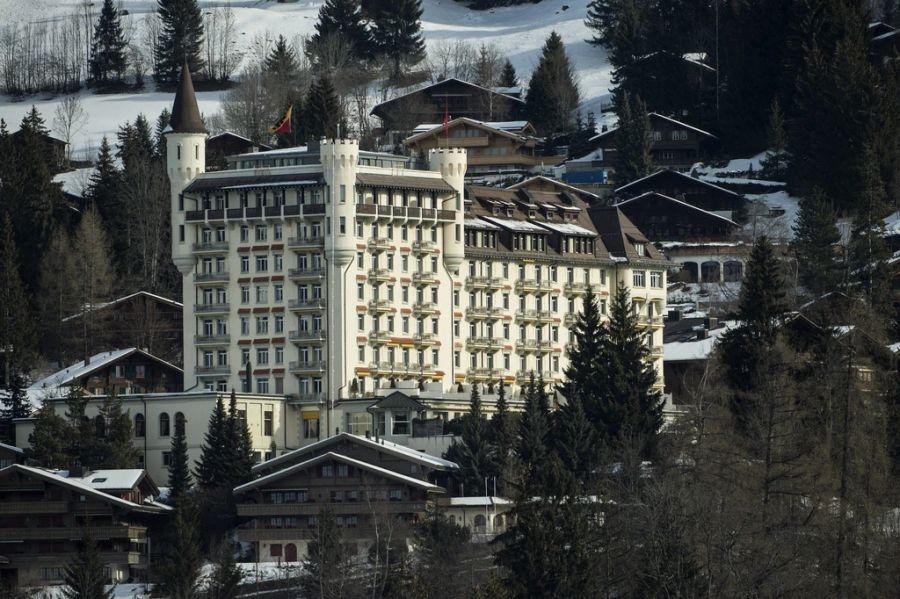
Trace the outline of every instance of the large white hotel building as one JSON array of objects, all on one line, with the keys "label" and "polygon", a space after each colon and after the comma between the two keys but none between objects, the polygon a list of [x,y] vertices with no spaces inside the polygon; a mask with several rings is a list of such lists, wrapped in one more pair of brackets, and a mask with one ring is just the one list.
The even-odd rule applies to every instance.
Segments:
[{"label": "large white hotel building", "polygon": [[229,169],[205,173],[205,133],[189,76],[182,76],[166,138],[172,203],[173,259],[183,277],[185,386],[282,396],[299,411],[299,443],[326,431],[349,430],[370,416],[364,408],[349,410],[378,388],[419,386],[424,395],[458,397],[431,405],[432,416],[451,417],[467,408],[461,394],[454,393],[459,383],[507,384],[513,400],[533,371],[551,385],[562,381],[572,324],[589,285],[605,305],[619,281],[627,285],[642,320],[662,388],[662,315],[665,311],[666,260],[616,208],[590,206],[577,193],[464,186],[466,151],[457,147],[430,151],[425,169],[414,169],[407,157],[361,151],[353,139],[323,140],[317,145],[229,157]]}]

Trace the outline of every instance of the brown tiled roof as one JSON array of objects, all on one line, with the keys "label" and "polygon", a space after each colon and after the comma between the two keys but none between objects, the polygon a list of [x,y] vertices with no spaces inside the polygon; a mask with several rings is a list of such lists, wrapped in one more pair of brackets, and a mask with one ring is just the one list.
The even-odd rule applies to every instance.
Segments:
[{"label": "brown tiled roof", "polygon": [[435,178],[412,176],[399,176],[364,173],[359,173],[357,176],[357,184],[367,186],[396,188],[418,190],[453,192],[454,188],[444,180]]},{"label": "brown tiled roof", "polygon": [[[596,207],[590,210],[590,215],[608,250],[614,257],[624,257],[630,260],[639,260],[643,259],[660,260],[666,260],[646,237],[627,217],[620,209],[613,207]],[[645,256],[638,256],[634,246],[635,242],[644,244]]]}]

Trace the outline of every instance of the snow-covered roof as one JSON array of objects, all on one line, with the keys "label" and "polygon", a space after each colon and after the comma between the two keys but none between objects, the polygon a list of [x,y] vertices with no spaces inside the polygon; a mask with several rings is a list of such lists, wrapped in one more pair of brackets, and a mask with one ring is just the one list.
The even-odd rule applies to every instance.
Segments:
[{"label": "snow-covered roof", "polygon": [[61,184],[63,192],[69,195],[80,198],[84,197],[87,186],[90,180],[90,175],[94,172],[94,167],[84,167],[86,168],[77,169],[56,174],[53,178],[53,182]]},{"label": "snow-covered roof", "polygon": [[141,469],[109,469],[93,471],[82,477],[69,477],[69,480],[76,480],[92,488],[103,491],[125,489],[130,489],[136,486],[145,475],[145,471]]},{"label": "snow-covered roof", "polygon": [[649,191],[642,194],[615,204],[617,208],[639,200],[649,196],[656,196],[681,206],[685,207],[694,211],[720,219],[731,225],[737,226],[737,223],[726,217],[714,211],[708,211],[678,199],[653,191]]},{"label": "snow-covered roof", "polygon": [[507,189],[518,189],[526,186],[533,181],[540,181],[547,182],[558,187],[569,190],[575,193],[582,194],[595,198],[599,198],[599,196],[591,192],[575,187],[564,182],[541,175],[533,176],[507,187]]},{"label": "snow-covered roof", "polygon": [[464,221],[464,228],[480,229],[491,230],[500,230],[500,227],[479,218],[465,218]]},{"label": "snow-covered roof", "polygon": [[522,87],[518,86],[496,86],[492,88],[493,92],[509,95],[520,95],[522,92]]},{"label": "snow-covered roof", "polygon": [[664,361],[669,362],[690,361],[707,360],[719,339],[723,334],[739,325],[739,321],[724,321],[721,327],[709,331],[706,338],[687,341],[677,341],[669,342],[664,344]]},{"label": "snow-covered roof", "polygon": [[694,177],[676,170],[663,168],[641,178],[619,187],[614,190],[614,193],[618,193],[636,185],[649,179],[659,176],[664,173],[678,176],[688,180],[717,190],[739,198],[742,197],[740,194],[710,182],[705,178]]},{"label": "snow-covered roof", "polygon": [[885,237],[889,236],[900,235],[900,211],[895,211],[895,212],[884,218],[884,235]]},{"label": "snow-covered roof", "polygon": [[513,505],[513,501],[506,498],[495,496],[468,496],[464,497],[454,497],[450,498],[450,507],[480,507],[498,505]]},{"label": "snow-covered roof", "polygon": [[[520,131],[529,125],[529,122],[525,120],[513,121],[481,121],[464,117],[459,117],[450,120],[449,124],[456,120],[473,122],[495,129],[507,131]],[[442,123],[434,123],[432,124],[419,124],[413,129],[412,133],[420,133],[430,131],[436,128],[444,127]]]},{"label": "snow-covered roof", "polygon": [[881,34],[872,38],[873,41],[879,42],[892,37],[900,35],[900,29],[895,29],[895,30]]},{"label": "snow-covered roof", "polygon": [[348,440],[371,448],[378,449],[442,470],[456,470],[458,467],[456,463],[389,441],[382,439],[377,440],[363,436],[343,432],[287,453],[251,467],[253,472],[268,469],[278,464],[318,450],[343,440]]},{"label": "snow-covered roof", "polygon": [[385,105],[436,86],[442,85],[451,82],[455,82],[494,94],[501,95],[513,101],[524,104],[524,100],[518,97],[513,96],[497,92],[471,82],[454,77],[450,77],[434,83],[427,83],[406,93],[377,104],[369,113],[373,115],[378,108]]},{"label": "snow-covered roof", "polygon": [[360,469],[366,470],[385,477],[430,491],[439,492],[444,492],[443,488],[425,481],[418,479],[334,452],[327,452],[318,456],[264,476],[239,486],[234,489],[235,494],[256,488],[266,483],[278,480],[293,473],[307,468],[328,460],[334,460],[346,463]]},{"label": "snow-covered roof", "polygon": [[24,454],[24,449],[11,445],[3,443],[0,443],[0,448],[18,454]]},{"label": "snow-covered roof", "polygon": [[580,226],[574,224],[568,223],[544,222],[539,222],[540,226],[547,228],[566,235],[571,235],[588,236],[592,237],[596,236],[596,233]]},{"label": "snow-covered roof", "polygon": [[308,151],[308,146],[297,146],[295,147],[280,148],[268,150],[261,150],[257,152],[251,152],[240,154],[230,157],[231,158],[267,156],[275,156],[285,154],[304,153]]},{"label": "snow-covered roof", "polygon": [[652,111],[648,116],[651,117],[656,117],[660,118],[684,128],[688,129],[707,137],[714,138],[718,138],[711,133],[670,117]]},{"label": "snow-covered roof", "polygon": [[60,473],[40,468],[18,464],[14,464],[0,470],[0,476],[7,475],[13,472],[18,472],[69,488],[75,491],[130,510],[156,512],[160,508],[153,506],[141,505],[104,492],[85,483],[80,478],[71,478]]},{"label": "snow-covered roof", "polygon": [[82,360],[66,368],[56,372],[37,381],[27,388],[26,392],[32,402],[60,394],[68,393],[67,386],[75,381],[88,375],[134,353],[139,353],[143,356],[174,369],[181,371],[178,367],[139,349],[133,348],[121,349],[98,353],[90,358],[87,363]]},{"label": "snow-covered roof", "polygon": [[[519,132],[528,125],[528,121],[514,121],[495,123],[481,121],[465,117],[458,117],[450,120],[447,125],[447,129],[451,129],[461,124],[467,124],[478,128],[490,130],[496,134],[522,142],[526,141],[527,137]],[[442,132],[444,128],[444,124],[427,124],[425,125],[418,125],[411,135],[404,140],[404,143],[409,144],[433,134],[438,134]],[[522,126],[511,127],[510,124]]]},{"label": "snow-covered roof", "polygon": [[[127,301],[138,296],[149,298],[180,309],[183,308],[183,304],[177,301],[146,291],[138,291],[122,297],[106,302],[95,304],[89,307],[89,311],[94,311],[104,309]],[[63,318],[61,322],[66,322],[81,317],[82,313],[77,313]]]},{"label": "snow-covered roof", "polygon": [[493,217],[482,216],[481,218],[507,229],[515,231],[526,232],[535,232],[546,233],[546,230],[542,227],[527,221],[521,220],[505,219]]},{"label": "snow-covered roof", "polygon": [[598,148],[580,157],[570,159],[565,162],[572,163],[591,162],[596,161],[603,160],[603,150]]}]

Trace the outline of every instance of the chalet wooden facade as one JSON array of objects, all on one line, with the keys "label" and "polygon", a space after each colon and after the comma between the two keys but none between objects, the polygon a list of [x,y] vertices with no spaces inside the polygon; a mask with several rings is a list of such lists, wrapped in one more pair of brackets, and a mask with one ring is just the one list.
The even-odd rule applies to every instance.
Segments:
[{"label": "chalet wooden facade", "polygon": [[156,502],[159,491],[155,484],[139,470],[116,470],[92,472],[85,476],[75,477],[14,463],[0,471],[0,557],[0,582],[25,587],[62,583],[65,568],[79,550],[86,535],[90,535],[97,545],[108,576],[107,583],[146,581],[148,572],[149,538],[154,522],[171,510]]},{"label": "chalet wooden facade", "polygon": [[270,146],[263,144],[255,143],[251,140],[232,132],[227,131],[210,137],[206,140],[206,171],[221,170],[228,167],[226,157],[247,153],[271,150]]},{"label": "chalet wooden facade", "polygon": [[653,242],[678,241],[724,241],[729,239],[738,227],[737,223],[726,217],[694,206],[686,202],[655,192],[646,192],[638,196],[620,202],[615,205]]},{"label": "chalet wooden facade", "polygon": [[303,558],[317,530],[318,519],[325,507],[333,513],[344,540],[360,552],[365,552],[375,538],[377,527],[391,528],[395,536],[406,537],[410,527],[423,517],[428,506],[446,492],[450,472],[456,468],[455,464],[387,441],[342,433],[253,467],[254,480],[233,490],[241,523],[237,531],[239,540],[252,544],[258,560],[296,562]]},{"label": "chalet wooden facade", "polygon": [[612,193],[620,202],[649,192],[653,192],[676,199],[708,212],[714,212],[738,223],[745,222],[748,205],[748,200],[739,194],[703,180],[672,169],[661,169],[643,178],[617,188]]},{"label": "chalet wooden facade", "polygon": [[424,123],[443,123],[445,114],[452,118],[463,117],[479,121],[510,121],[519,120],[524,112],[524,99],[498,92],[455,78],[449,78],[379,104],[372,109],[371,114],[381,119],[384,132],[400,132],[404,137],[418,125]]}]

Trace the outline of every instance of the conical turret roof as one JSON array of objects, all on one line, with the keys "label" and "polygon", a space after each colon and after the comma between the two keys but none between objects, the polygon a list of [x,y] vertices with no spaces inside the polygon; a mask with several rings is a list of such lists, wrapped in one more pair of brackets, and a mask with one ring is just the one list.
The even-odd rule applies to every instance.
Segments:
[{"label": "conical turret roof", "polygon": [[186,62],[182,69],[180,79],[176,93],[169,123],[172,133],[207,133],[201,118],[188,64]]}]

